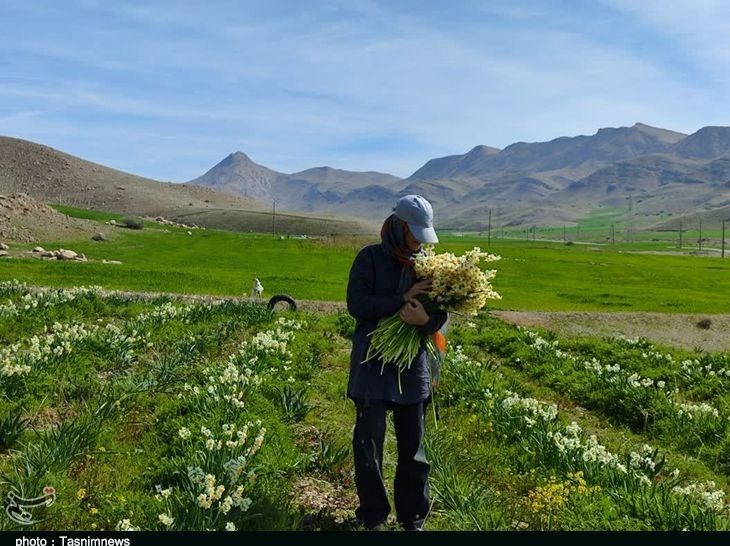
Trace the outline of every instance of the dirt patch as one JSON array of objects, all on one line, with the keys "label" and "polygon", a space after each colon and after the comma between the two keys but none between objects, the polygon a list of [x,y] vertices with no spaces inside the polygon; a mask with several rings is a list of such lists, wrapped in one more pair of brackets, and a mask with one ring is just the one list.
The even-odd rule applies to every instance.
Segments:
[{"label": "dirt patch", "polygon": [[297,302],[299,310],[316,313],[333,313],[341,311],[346,311],[347,307],[346,302],[328,301],[306,300],[300,300]]},{"label": "dirt patch", "polygon": [[0,241],[36,242],[60,237],[65,240],[78,239],[89,237],[98,229],[98,225],[89,221],[69,217],[61,213],[24,193],[16,193],[9,195],[0,195]]},{"label": "dirt patch", "polygon": [[357,502],[353,486],[346,487],[340,484],[309,476],[299,478],[294,487],[293,505],[305,515],[303,523],[305,528],[326,530],[345,529],[353,525],[352,518]]},{"label": "dirt patch", "polygon": [[492,311],[491,315],[511,323],[532,328],[542,328],[553,331],[560,336],[569,337],[595,336],[606,337],[621,335],[628,337],[643,337],[662,345],[693,350],[698,349],[709,352],[730,351],[730,315],[692,314],[574,312],[496,311]]}]

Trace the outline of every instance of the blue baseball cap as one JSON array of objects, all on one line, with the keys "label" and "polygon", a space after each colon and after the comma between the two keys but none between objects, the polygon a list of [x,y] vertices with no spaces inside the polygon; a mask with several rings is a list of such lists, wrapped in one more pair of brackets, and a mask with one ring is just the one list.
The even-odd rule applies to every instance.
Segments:
[{"label": "blue baseball cap", "polygon": [[393,210],[398,218],[407,223],[410,230],[414,237],[421,243],[438,243],[439,241],[436,233],[433,227],[433,210],[431,205],[426,199],[419,195],[407,195],[402,197],[397,201],[396,206]]}]

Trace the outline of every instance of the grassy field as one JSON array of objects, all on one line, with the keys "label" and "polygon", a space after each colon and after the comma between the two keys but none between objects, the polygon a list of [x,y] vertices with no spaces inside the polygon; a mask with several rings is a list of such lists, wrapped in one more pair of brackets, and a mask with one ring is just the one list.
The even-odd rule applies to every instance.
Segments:
[{"label": "grassy field", "polygon": [[[50,286],[98,285],[112,289],[219,295],[248,295],[254,277],[258,277],[265,288],[264,296],[285,292],[297,299],[344,300],[349,268],[359,247],[376,239],[344,237],[301,238],[214,230],[190,230],[151,224],[139,231],[111,227],[100,223],[100,231],[110,233],[110,241],[42,241],[44,248],[70,248],[87,256],[88,263],[47,261],[29,258],[27,253],[36,244],[12,245],[16,258],[0,260],[0,280],[16,279],[31,284]],[[444,235],[437,250],[461,253],[475,245],[502,256],[494,284],[504,299],[490,302],[494,308],[524,310],[659,311],[663,312],[730,313],[730,303],[717,295],[730,292],[730,261],[701,256],[652,254],[668,251],[666,245],[655,243],[604,245],[565,244],[552,242],[494,239],[488,250],[484,238]],[[69,211],[89,219],[104,221],[115,216],[97,212]],[[104,264],[101,260],[119,260],[121,265]]]},{"label": "grassy field", "polygon": [[[106,222],[112,220],[119,221],[123,219],[126,215],[115,213],[84,209],[63,205],[53,205],[53,208],[66,215],[77,218],[93,220],[99,222]],[[145,227],[163,229],[160,225],[153,222],[145,222]]]}]

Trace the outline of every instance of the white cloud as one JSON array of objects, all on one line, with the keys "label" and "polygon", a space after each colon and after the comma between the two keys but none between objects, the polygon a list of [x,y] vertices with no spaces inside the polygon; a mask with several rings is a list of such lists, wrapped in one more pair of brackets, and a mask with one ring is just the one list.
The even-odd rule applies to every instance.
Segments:
[{"label": "white cloud", "polygon": [[670,2],[657,0],[643,0],[639,2],[628,0],[606,0],[608,4],[630,17],[638,19],[654,32],[663,35],[676,42],[678,47],[682,49],[693,58],[699,68],[718,75],[724,82],[728,82],[728,71],[730,60],[730,3],[725,0],[674,0]]}]

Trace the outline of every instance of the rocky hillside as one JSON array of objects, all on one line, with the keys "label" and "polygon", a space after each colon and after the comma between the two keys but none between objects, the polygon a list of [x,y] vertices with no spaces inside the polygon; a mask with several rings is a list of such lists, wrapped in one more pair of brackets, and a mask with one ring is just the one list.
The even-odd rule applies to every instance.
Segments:
[{"label": "rocky hillside", "polygon": [[261,208],[254,201],[196,186],[160,182],[113,169],[78,158],[46,146],[14,138],[0,137],[0,193],[24,192],[44,202],[71,205],[85,208],[135,214],[168,215],[172,211],[189,208]]},{"label": "rocky hillside", "polygon": [[9,241],[32,242],[57,239],[69,240],[89,238],[98,230],[98,224],[80,219],[71,218],[36,200],[23,193],[16,193],[9,195],[0,195],[0,242]]}]

